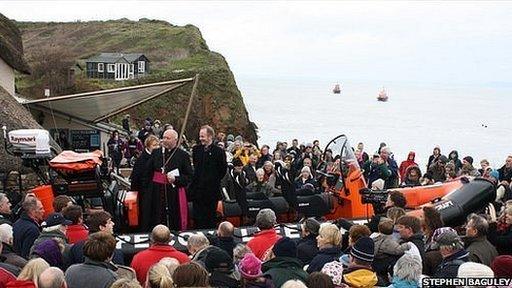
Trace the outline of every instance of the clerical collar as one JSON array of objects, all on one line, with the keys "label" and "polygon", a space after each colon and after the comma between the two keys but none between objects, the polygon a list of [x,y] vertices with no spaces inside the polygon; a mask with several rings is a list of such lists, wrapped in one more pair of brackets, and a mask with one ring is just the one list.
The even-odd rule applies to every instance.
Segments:
[{"label": "clerical collar", "polygon": [[213,142],[208,145],[204,145],[204,150],[206,151],[210,150],[213,145]]}]

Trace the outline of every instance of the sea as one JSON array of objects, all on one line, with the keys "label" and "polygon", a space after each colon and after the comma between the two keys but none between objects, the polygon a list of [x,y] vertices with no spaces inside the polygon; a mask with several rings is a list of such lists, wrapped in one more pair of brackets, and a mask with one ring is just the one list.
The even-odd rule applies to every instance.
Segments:
[{"label": "sea", "polygon": [[[479,162],[483,159],[490,161],[492,167],[498,168],[503,165],[507,156],[512,154],[512,85],[497,84],[467,84],[388,82],[354,80],[306,78],[280,78],[264,76],[239,76],[236,81],[241,92],[251,120],[258,126],[258,145],[268,144],[273,149],[278,141],[285,141],[289,143],[295,138],[302,144],[319,140],[322,147],[338,135],[345,134],[353,146],[362,141],[368,154],[374,153],[382,141],[389,147],[398,163],[406,159],[409,151],[415,151],[417,162],[424,172],[427,161],[435,146],[440,146],[443,155],[448,155],[451,150],[458,150],[460,159],[466,156],[473,156],[475,168],[480,168]],[[389,98],[388,102],[380,102],[376,99],[382,86],[386,88]],[[342,90],[340,94],[335,94],[331,91],[338,82]]]}]

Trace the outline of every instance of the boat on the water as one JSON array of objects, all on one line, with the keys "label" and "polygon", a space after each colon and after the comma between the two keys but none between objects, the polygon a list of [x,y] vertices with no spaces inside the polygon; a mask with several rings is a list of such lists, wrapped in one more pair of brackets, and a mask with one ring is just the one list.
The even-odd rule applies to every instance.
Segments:
[{"label": "boat on the water", "polygon": [[334,95],[335,94],[339,94],[341,93],[341,89],[339,84],[336,84],[333,90]]},{"label": "boat on the water", "polygon": [[379,101],[385,102],[388,101],[388,96],[385,88],[383,86],[379,93],[377,99]]}]

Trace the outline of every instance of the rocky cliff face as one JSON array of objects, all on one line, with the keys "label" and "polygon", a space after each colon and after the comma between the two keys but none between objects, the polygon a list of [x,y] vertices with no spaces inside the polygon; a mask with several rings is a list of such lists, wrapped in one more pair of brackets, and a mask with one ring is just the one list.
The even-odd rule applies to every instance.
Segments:
[{"label": "rocky cliff face", "polygon": [[[200,74],[199,88],[187,126],[186,134],[189,139],[197,137],[199,127],[204,124],[210,124],[216,131],[243,135],[246,139],[255,142],[257,138],[256,127],[250,120],[241,94],[236,85],[235,79],[225,59],[220,54],[210,51],[198,28],[191,25],[177,26],[161,21],[142,19],[138,21],[121,20],[63,23],[21,22],[16,23],[22,32],[26,57],[34,72],[32,76],[19,76],[18,89],[23,96],[34,98],[42,97],[43,88],[48,86],[59,95],[183,78]],[[85,59],[100,52],[123,52],[128,53],[139,52],[145,54],[150,60],[151,74],[145,78],[120,82],[89,79],[85,76]],[[192,86],[187,85],[176,91],[150,101],[130,111],[133,119],[141,120],[149,116],[171,124],[178,129],[181,127]],[[69,66],[75,67],[75,76],[71,81],[68,74]],[[83,71],[73,64],[79,64]]]}]

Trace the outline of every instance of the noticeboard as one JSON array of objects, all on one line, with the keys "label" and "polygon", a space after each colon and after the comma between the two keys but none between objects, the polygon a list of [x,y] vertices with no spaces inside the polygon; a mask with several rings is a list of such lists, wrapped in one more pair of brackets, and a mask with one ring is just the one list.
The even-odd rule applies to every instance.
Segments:
[{"label": "noticeboard", "polygon": [[71,145],[73,150],[77,152],[93,151],[101,148],[101,144],[100,132],[96,130],[70,130]]}]

